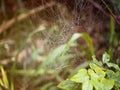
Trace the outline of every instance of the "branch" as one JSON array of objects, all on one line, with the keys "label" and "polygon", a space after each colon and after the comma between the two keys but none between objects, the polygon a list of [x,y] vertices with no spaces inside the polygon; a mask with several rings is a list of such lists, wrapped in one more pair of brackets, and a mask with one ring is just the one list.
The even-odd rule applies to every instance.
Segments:
[{"label": "branch", "polygon": [[109,17],[110,15],[107,13],[105,11],[100,5],[93,0],[88,0],[89,2],[90,3],[96,8],[100,10],[102,12],[107,16]]},{"label": "branch", "polygon": [[88,2],[92,4],[92,5],[98,9],[104,14],[108,17],[112,16],[110,15],[113,14],[112,15],[114,18],[118,23],[119,25],[119,22],[118,22],[120,19],[120,15],[116,15],[114,14],[109,11],[110,13],[108,13],[97,3],[93,0],[88,0]]},{"label": "branch", "polygon": [[12,27],[16,22],[20,22],[32,15],[37,13],[41,11],[46,9],[47,8],[54,6],[56,4],[53,2],[49,3],[47,3],[47,4],[33,9],[26,13],[24,13],[16,17],[12,18],[12,19],[7,21],[0,25],[0,34],[4,31],[5,31]]}]

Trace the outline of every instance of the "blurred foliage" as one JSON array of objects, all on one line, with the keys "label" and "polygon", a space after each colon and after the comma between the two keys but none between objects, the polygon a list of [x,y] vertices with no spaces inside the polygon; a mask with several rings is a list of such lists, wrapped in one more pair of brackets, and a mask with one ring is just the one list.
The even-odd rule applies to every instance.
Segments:
[{"label": "blurred foliage", "polygon": [[[68,9],[59,3],[54,7],[41,12],[32,16],[30,16],[29,20],[25,20],[21,23],[17,22],[11,29],[1,34],[0,51],[0,55],[1,59],[0,64],[3,64],[5,66],[0,66],[0,90],[43,90],[59,90],[63,89],[68,90],[95,90],[93,89],[100,90],[109,90],[113,89],[115,90],[119,90],[120,86],[120,69],[118,65],[113,62],[119,61],[119,38],[118,34],[119,29],[116,25],[116,22],[112,16],[108,19],[107,17],[102,18],[102,13],[96,10],[92,5],[88,4],[87,0],[74,0],[75,4],[75,10]],[[5,0],[1,0],[1,9],[3,16],[5,20],[0,16],[0,23],[2,19],[3,21],[2,23],[8,19],[18,15],[22,13],[27,15],[27,8],[22,7],[22,0],[17,0],[17,4],[12,0],[15,8],[15,14],[12,10],[10,15],[7,14],[9,10]],[[111,9],[107,11],[113,11],[113,14],[118,14],[119,16],[120,10],[120,0],[101,0],[110,3],[104,3],[109,7],[104,9]],[[108,51],[109,55],[106,53],[102,55],[102,60],[97,60],[96,57],[99,57],[105,50]],[[105,5],[101,4],[101,1],[96,1],[104,8]],[[118,54],[118,56],[114,57],[115,56],[114,52]],[[82,40],[86,42],[81,44]],[[105,24],[109,22],[109,26]],[[101,36],[105,33],[105,37]],[[117,57],[117,61],[113,59]],[[20,9],[16,9],[18,6]],[[28,0],[28,5],[30,1]],[[81,41],[79,44],[79,39]],[[98,42],[101,40],[103,42]],[[91,61],[91,56],[93,56]],[[61,3],[65,1],[63,0]],[[65,78],[68,77],[68,79]]]},{"label": "blurred foliage", "polygon": [[[40,75],[42,77],[37,79],[41,81],[44,76],[48,75],[46,74],[51,74],[55,75],[55,78],[59,81],[63,80],[62,79],[60,75],[62,69],[68,65],[75,56],[76,58],[76,55],[71,51],[71,47],[75,47],[77,46],[77,42],[75,41],[79,38],[83,38],[86,41],[90,48],[87,50],[90,50],[92,56],[93,54],[94,56],[94,50],[92,41],[90,37],[85,33],[75,33],[67,43],[59,46],[59,47],[56,48],[52,51],[46,56],[44,56],[45,58],[43,62],[38,65],[37,69],[27,70],[27,73],[26,70],[22,70],[16,69],[15,73],[22,75],[26,75],[31,77],[35,77]],[[50,88],[54,87],[54,89],[54,90],[56,90],[58,89],[55,89],[56,87],[57,86],[53,83],[50,82],[48,83],[44,86],[41,86],[43,87],[39,89],[41,90],[41,89],[45,90],[45,88],[51,87]],[[65,70],[64,73],[70,71]],[[53,90],[53,89],[49,89],[52,90]],[[35,30],[34,32],[36,32]]]},{"label": "blurred foliage", "polygon": [[[99,63],[97,59],[95,58],[93,58],[93,62],[89,64],[89,68],[87,69],[80,69],[77,73],[66,80],[61,82],[58,86],[60,88],[66,90],[80,90],[78,89],[85,90],[95,90],[93,89],[98,90],[119,90],[120,88],[119,75],[120,77],[120,69],[118,65],[113,63],[108,62],[110,61],[110,56],[106,53],[104,53],[102,59],[101,66]],[[113,70],[110,68],[114,68],[114,70]]]},{"label": "blurred foliage", "polygon": [[1,72],[0,83],[0,90],[14,90],[13,83],[11,82],[9,82],[6,71],[4,69],[1,65],[0,67],[0,72],[1,70],[0,74]]}]

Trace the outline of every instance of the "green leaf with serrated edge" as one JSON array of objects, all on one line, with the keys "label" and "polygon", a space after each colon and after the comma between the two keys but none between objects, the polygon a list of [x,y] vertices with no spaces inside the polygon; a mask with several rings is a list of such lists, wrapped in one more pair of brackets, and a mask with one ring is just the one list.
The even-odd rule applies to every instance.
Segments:
[{"label": "green leaf with serrated edge", "polygon": [[75,83],[67,79],[67,80],[61,82],[57,87],[58,87],[65,90],[79,90],[80,86],[78,83]]},{"label": "green leaf with serrated edge", "polygon": [[110,55],[106,53],[104,53],[102,57],[103,64],[104,63],[106,63],[110,61]]},{"label": "green leaf with serrated edge", "polygon": [[91,80],[85,80],[85,82],[83,82],[82,86],[82,90],[93,90],[93,86],[90,81]]},{"label": "green leaf with serrated edge", "polygon": [[70,80],[77,83],[81,83],[85,81],[85,80],[89,80],[89,75],[88,77],[87,70],[85,69],[80,69],[77,74],[76,74],[70,78]]}]

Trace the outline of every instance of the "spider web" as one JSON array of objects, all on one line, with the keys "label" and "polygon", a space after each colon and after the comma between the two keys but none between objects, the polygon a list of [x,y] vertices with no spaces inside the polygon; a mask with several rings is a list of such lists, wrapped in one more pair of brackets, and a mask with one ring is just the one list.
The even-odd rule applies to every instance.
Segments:
[{"label": "spider web", "polygon": [[[64,3],[64,4],[59,3],[54,7],[49,8],[39,14],[39,13],[32,16],[32,18],[36,19],[38,24],[41,20],[45,20],[48,25],[49,23],[47,30],[46,30],[42,33],[42,37],[40,34],[38,36],[44,41],[44,45],[45,53],[47,53],[47,54],[51,52],[57,47],[63,44],[67,43],[67,42],[70,38],[76,32],[77,27],[81,26],[81,22],[85,20],[83,19],[88,17],[86,14],[86,16],[84,15],[89,7],[88,8],[89,4],[86,0],[74,0],[73,6],[74,6],[72,10],[71,10],[64,5],[68,5]],[[67,65],[63,63],[59,64],[52,62],[53,63],[49,64],[47,68],[52,68],[58,70],[62,70],[60,69],[66,68],[73,65],[67,64]],[[33,3],[28,5],[27,4],[26,2],[26,6],[30,8],[31,8],[35,6],[39,6],[41,3],[38,2],[38,0],[34,0],[30,2]],[[76,62],[81,62],[78,60],[75,59],[77,58],[73,58],[73,63],[71,64],[75,64]],[[36,27],[35,22],[32,21],[32,19],[30,19],[32,25]],[[97,23],[93,22],[92,24],[88,22],[89,24],[94,26],[95,25],[100,23],[101,22]],[[96,19],[97,22],[97,15],[100,13],[98,13],[94,16]],[[46,1],[43,0],[42,3],[44,6]],[[55,28],[54,27],[58,29],[53,30],[51,30]],[[42,13],[42,15],[40,14]],[[83,22],[82,23],[84,24]],[[75,60],[75,63],[74,62]]]}]

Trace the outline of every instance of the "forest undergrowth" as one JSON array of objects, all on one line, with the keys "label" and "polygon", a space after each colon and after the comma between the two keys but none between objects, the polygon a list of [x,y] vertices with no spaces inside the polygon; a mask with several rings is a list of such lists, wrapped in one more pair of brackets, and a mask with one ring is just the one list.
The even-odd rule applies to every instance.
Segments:
[{"label": "forest undergrowth", "polygon": [[11,0],[11,2],[8,0],[1,0],[0,3],[0,60],[1,70],[0,89],[3,90],[62,90],[57,87],[60,82],[64,80],[69,76],[70,77],[74,75],[79,69],[84,68],[88,68],[93,56],[95,55],[97,59],[101,61],[102,56],[106,51],[110,56],[111,62],[117,64],[119,67],[120,63],[120,33],[119,28],[120,30],[119,24],[120,4],[119,0],[114,1],[110,0],[62,0],[64,1],[58,0],[36,0],[32,1],[26,0]]}]

